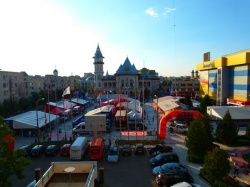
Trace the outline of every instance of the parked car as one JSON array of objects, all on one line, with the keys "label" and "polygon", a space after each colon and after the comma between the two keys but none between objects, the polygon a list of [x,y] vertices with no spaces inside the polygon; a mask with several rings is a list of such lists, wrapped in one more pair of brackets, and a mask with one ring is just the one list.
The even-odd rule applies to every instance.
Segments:
[{"label": "parked car", "polygon": [[175,153],[162,153],[150,159],[150,162],[151,166],[155,167],[158,166],[162,165],[166,163],[173,162],[179,163],[179,158],[177,154]]},{"label": "parked car", "polygon": [[122,155],[131,155],[132,153],[132,149],[130,144],[123,144],[122,147]]},{"label": "parked car", "polygon": [[170,146],[169,146],[162,144],[157,144],[153,149],[152,147],[149,151],[149,153],[151,156],[155,156],[161,153],[172,152],[173,150],[174,149]]},{"label": "parked car", "polygon": [[25,156],[28,156],[29,155],[31,150],[33,147],[33,145],[31,144],[27,145],[25,145],[20,147],[19,150],[24,150],[25,152]]},{"label": "parked car", "polygon": [[33,157],[39,157],[40,156],[45,152],[46,146],[39,144],[41,145],[37,145],[32,148],[30,152],[30,156]]},{"label": "parked car", "polygon": [[172,187],[202,187],[200,185],[196,184],[192,183],[194,184],[190,184],[186,182],[180,182],[171,186]]},{"label": "parked car", "polygon": [[115,163],[119,162],[119,147],[117,146],[111,146],[109,152],[108,151],[107,161],[110,162]]},{"label": "parked car", "polygon": [[70,154],[70,150],[71,144],[65,144],[61,147],[60,151],[60,155],[65,156],[69,156]]},{"label": "parked car", "polygon": [[135,145],[135,154],[145,154],[145,150],[144,145],[145,144],[139,143]]},{"label": "parked car", "polygon": [[185,124],[176,124],[173,126],[169,125],[168,127],[168,131],[172,133],[175,132],[185,134],[187,133],[189,129],[188,128]]},{"label": "parked car", "polygon": [[45,151],[45,156],[54,156],[59,153],[59,149],[60,150],[58,145],[51,145],[47,146],[47,147]]},{"label": "parked car", "polygon": [[183,172],[174,171],[169,173],[168,172],[159,174],[156,177],[156,182],[158,185],[159,186],[165,186],[163,185],[169,186],[174,185],[181,182],[185,182],[184,181],[189,183],[193,183],[194,181],[193,177],[188,173],[184,172]]},{"label": "parked car", "polygon": [[169,162],[171,163],[166,163],[160,166],[154,167],[153,170],[153,174],[156,175],[160,173],[172,172],[175,171],[184,172],[188,172],[188,168],[179,163],[175,162]]}]

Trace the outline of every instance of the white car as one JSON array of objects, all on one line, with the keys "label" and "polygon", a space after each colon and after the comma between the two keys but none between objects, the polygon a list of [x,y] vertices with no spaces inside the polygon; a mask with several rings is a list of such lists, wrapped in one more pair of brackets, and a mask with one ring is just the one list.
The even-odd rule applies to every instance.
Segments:
[{"label": "white car", "polygon": [[186,182],[182,182],[178,183],[174,185],[170,186],[173,187],[202,187],[200,185],[196,184],[190,184]]}]

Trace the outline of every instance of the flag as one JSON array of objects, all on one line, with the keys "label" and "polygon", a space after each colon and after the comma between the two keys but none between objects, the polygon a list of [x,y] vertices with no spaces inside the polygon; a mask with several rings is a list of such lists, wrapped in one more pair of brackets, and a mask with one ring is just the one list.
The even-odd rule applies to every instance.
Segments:
[{"label": "flag", "polygon": [[63,98],[65,95],[69,95],[70,93],[70,86],[68,86],[64,91],[62,95]]}]

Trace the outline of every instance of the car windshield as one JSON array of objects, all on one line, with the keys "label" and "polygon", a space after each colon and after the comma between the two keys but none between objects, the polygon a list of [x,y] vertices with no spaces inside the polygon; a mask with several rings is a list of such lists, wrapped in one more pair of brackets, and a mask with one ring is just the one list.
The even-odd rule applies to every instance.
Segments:
[{"label": "car windshield", "polygon": [[56,148],[55,146],[51,146],[47,147],[47,150],[52,150]]},{"label": "car windshield", "polygon": [[179,164],[175,163],[166,163],[168,164],[163,164],[161,167],[161,169],[165,170],[169,170],[180,169],[180,168]]},{"label": "car windshield", "polygon": [[114,150],[110,150],[108,154],[111,155],[118,155],[118,152]]},{"label": "car windshield", "polygon": [[162,159],[162,155],[160,154],[156,156],[155,159],[157,160],[161,160]]},{"label": "car windshield", "polygon": [[128,149],[130,146],[128,144],[124,144],[126,145],[123,145],[123,149]]}]

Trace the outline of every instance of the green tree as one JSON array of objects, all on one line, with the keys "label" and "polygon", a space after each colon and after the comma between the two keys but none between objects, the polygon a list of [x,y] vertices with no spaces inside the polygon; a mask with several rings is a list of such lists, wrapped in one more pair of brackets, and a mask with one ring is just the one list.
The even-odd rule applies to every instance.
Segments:
[{"label": "green tree", "polygon": [[205,156],[204,162],[204,166],[200,171],[202,176],[212,184],[213,184],[217,181],[221,181],[223,178],[223,177],[227,176],[230,171],[230,163],[228,159],[228,154],[225,150],[218,148],[216,148],[212,150],[214,151],[209,152],[209,154]]},{"label": "green tree", "polygon": [[245,134],[248,139],[250,139],[250,125],[249,123],[246,129],[246,134]]},{"label": "green tree", "polygon": [[21,110],[26,111],[28,111],[30,107],[30,100],[28,98],[22,97],[19,99],[19,105],[21,109]]},{"label": "green tree", "polygon": [[11,182],[9,181],[9,177],[13,175],[15,175],[20,179],[24,178],[23,171],[25,167],[31,164],[31,161],[27,158],[25,157],[25,153],[23,150],[19,150],[15,151],[9,147],[9,140],[5,138],[8,135],[13,136],[14,132],[6,125],[1,123],[0,128],[0,178],[0,186],[3,187],[9,187],[11,186]]},{"label": "green tree", "polygon": [[238,132],[237,133],[237,128],[232,119],[229,111],[228,109],[223,118],[219,123],[216,130],[216,136],[219,142],[220,141],[222,143],[229,145],[230,145],[234,144],[237,140]]},{"label": "green tree", "polygon": [[206,121],[202,118],[198,118],[192,122],[191,123],[189,127],[189,130],[186,139],[186,145],[188,149],[188,159],[192,162],[203,162],[203,160],[208,148],[211,143],[209,132],[207,132],[207,128],[205,124]]},{"label": "green tree", "polygon": [[193,104],[191,100],[191,96],[187,94],[185,97],[184,101],[184,105],[185,104],[190,108],[194,107],[193,106]]},{"label": "green tree", "polygon": [[208,95],[205,95],[204,98],[202,98],[199,108],[199,110],[202,114],[206,114],[207,112],[207,106],[212,106],[212,101]]}]

